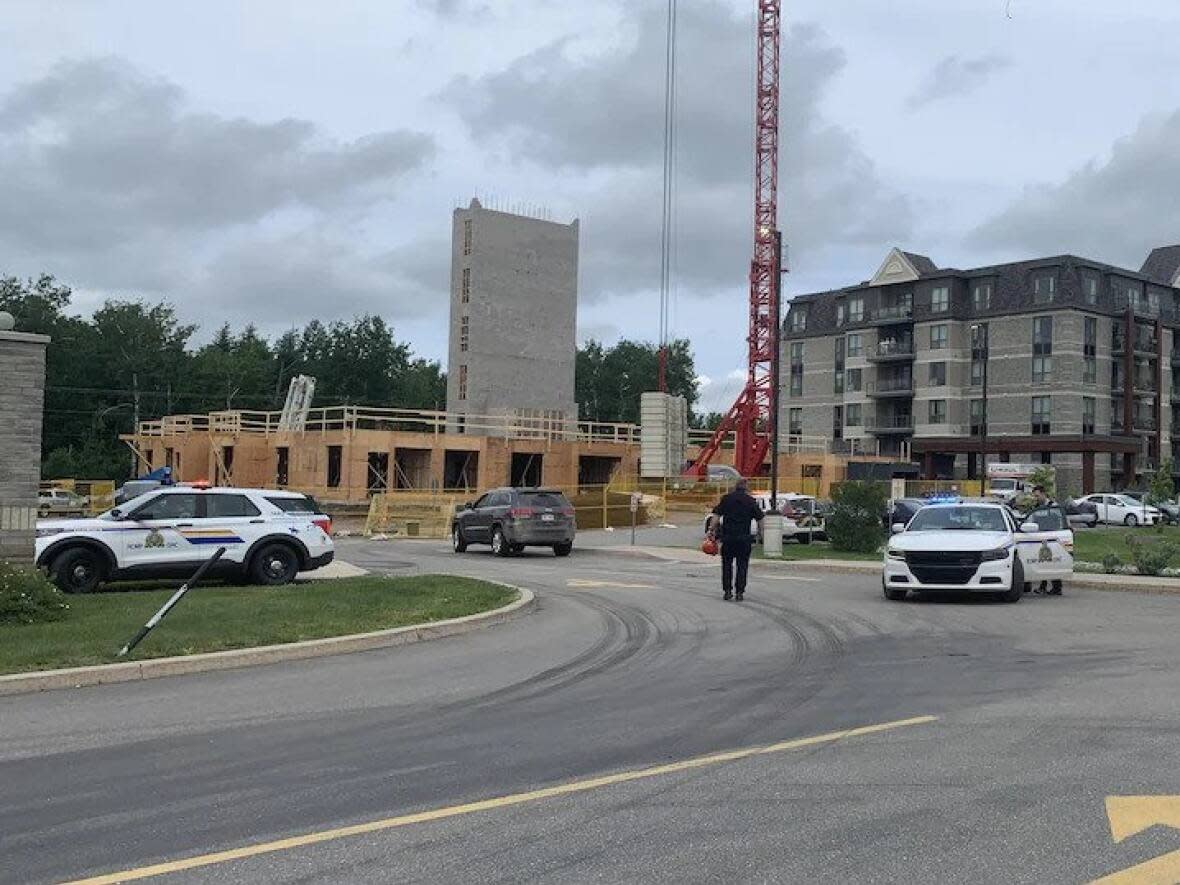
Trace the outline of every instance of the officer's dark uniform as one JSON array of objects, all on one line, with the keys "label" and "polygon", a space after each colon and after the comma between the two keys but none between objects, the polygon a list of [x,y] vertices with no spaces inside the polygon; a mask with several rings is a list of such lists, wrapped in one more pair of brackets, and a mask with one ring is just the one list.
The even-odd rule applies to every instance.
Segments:
[{"label": "officer's dark uniform", "polygon": [[[734,590],[738,599],[742,599],[746,587],[749,561],[752,549],[752,540],[750,532],[751,520],[760,521],[765,516],[757,501],[743,489],[736,489],[721,498],[712,513],[722,519],[720,535],[721,545],[723,593],[725,599],[730,599]],[[735,583],[734,568],[735,560],[737,566]]]}]

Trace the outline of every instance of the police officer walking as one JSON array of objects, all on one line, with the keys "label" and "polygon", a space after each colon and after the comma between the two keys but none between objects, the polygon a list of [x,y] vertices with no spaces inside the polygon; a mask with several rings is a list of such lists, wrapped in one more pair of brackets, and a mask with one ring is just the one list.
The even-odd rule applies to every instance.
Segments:
[{"label": "police officer walking", "polygon": [[747,481],[743,478],[737,481],[733,490],[722,497],[712,512],[710,532],[714,537],[718,537],[718,523],[720,523],[723,597],[727,601],[735,597],[740,602],[743,598],[747,583],[748,567],[752,550],[751,521],[757,521],[760,530],[764,514],[759,504],[749,493]]}]

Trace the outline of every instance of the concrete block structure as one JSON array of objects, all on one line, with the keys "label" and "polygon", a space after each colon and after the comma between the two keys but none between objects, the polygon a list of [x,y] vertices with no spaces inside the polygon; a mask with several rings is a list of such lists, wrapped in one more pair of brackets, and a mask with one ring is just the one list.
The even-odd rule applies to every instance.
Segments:
[{"label": "concrete block structure", "polygon": [[868,451],[919,461],[928,480],[982,477],[985,461],[1036,460],[1057,467],[1059,489],[1074,493],[1138,485],[1168,457],[1180,468],[1180,387],[1174,386],[1173,370],[1180,362],[1180,245],[1154,250],[1138,272],[1068,255],[965,270],[937,267],[930,258],[894,249],[870,280],[833,291],[793,298],[782,330],[782,417],[790,435],[827,437],[835,449]]},{"label": "concrete block structure", "polygon": [[475,198],[467,208],[454,211],[448,367],[447,413],[457,418],[452,432],[488,435],[485,417],[510,417],[518,424],[528,422],[541,430],[576,420],[575,374],[579,221],[564,224],[486,209]]},{"label": "concrete block structure", "polygon": [[10,331],[0,331],[0,433],[0,560],[30,564],[33,560],[38,491],[40,478],[42,421],[44,398],[46,348],[50,339],[44,336]]}]

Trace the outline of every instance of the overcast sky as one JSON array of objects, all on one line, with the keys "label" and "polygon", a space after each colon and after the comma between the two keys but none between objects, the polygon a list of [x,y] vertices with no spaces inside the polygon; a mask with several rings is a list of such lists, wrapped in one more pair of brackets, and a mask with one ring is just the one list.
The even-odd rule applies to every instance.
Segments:
[{"label": "overcast sky", "polygon": [[[165,298],[209,333],[224,320],[274,333],[309,320],[380,313],[423,355],[445,360],[451,209],[473,197],[546,207],[557,220],[582,219],[579,337],[652,339],[657,331],[665,0],[333,0],[211,0],[189,5],[145,0],[1,0],[0,10],[0,274],[53,274],[74,286],[83,312],[109,296]],[[1151,246],[1180,241],[1180,4],[1175,0],[795,0],[786,4],[781,218],[792,253],[788,295],[867,279],[894,244],[958,267],[1066,251],[1137,268]],[[745,356],[746,283],[751,249],[753,0],[680,0],[680,81],[675,334],[692,339],[708,408],[723,408],[736,393]]]}]

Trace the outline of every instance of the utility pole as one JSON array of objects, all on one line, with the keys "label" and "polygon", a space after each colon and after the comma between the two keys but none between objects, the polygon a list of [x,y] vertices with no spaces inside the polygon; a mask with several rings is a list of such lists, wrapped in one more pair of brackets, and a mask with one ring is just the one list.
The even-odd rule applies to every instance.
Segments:
[{"label": "utility pole", "polygon": [[[133,434],[138,434],[140,419],[140,400],[138,380],[138,371],[132,371],[133,405],[133,426],[132,430]],[[134,450],[131,457],[132,467],[131,475],[134,479],[138,474],[138,456]]]}]

